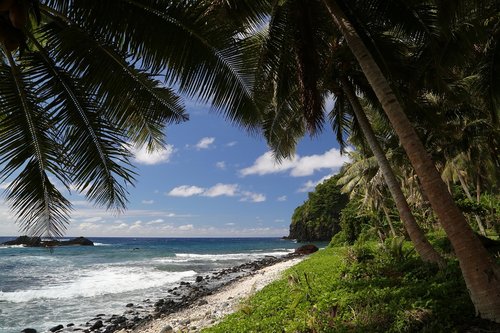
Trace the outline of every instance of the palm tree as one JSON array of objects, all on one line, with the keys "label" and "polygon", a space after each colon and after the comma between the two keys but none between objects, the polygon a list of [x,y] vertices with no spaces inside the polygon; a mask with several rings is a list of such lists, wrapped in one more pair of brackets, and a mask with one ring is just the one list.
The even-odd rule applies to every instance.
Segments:
[{"label": "palm tree", "polygon": [[[328,44],[321,32],[333,30],[332,23],[338,28],[361,68],[395,131],[413,166],[430,203],[453,245],[473,301],[479,314],[485,318],[500,321],[500,277],[497,266],[472,231],[461,211],[457,208],[446,187],[407,116],[379,63],[384,63],[376,43],[373,42],[369,24],[357,21],[353,25],[356,11],[349,10],[349,18],[343,11],[353,3],[338,1],[323,0],[319,2],[303,0],[299,1],[290,1],[281,2],[274,10],[270,26],[270,35],[284,32],[286,37],[280,41],[271,40],[267,43],[271,46],[265,51],[264,56],[272,60],[279,52],[279,43],[285,43],[289,53],[277,62],[276,68],[264,67],[264,74],[270,85],[261,84],[265,91],[259,93],[266,96],[276,110],[264,123],[266,136],[276,143],[275,148],[281,147],[285,150],[307,131],[312,133],[321,128],[323,113],[320,102],[326,90],[321,80],[316,80],[319,69],[327,67],[322,61],[327,58],[323,54],[337,52],[336,44]],[[430,45],[438,45],[426,22],[435,23],[437,19],[432,13],[444,13],[434,6],[422,6],[426,16],[419,17],[421,12],[402,2],[390,2],[401,5],[398,9],[407,10],[411,19],[422,27],[425,33],[402,39],[407,42],[411,41],[419,45],[428,41]],[[288,113],[305,104],[304,116],[298,119]],[[375,1],[370,3],[370,15],[385,2]],[[379,15],[380,20],[386,20],[381,25],[387,27],[392,25],[383,15]],[[453,14],[447,19],[446,14],[438,18],[444,21],[456,18]],[[404,18],[399,20],[401,31],[405,32]],[[354,2],[366,11],[367,5],[363,2]],[[295,21],[295,25],[287,26],[287,17]],[[276,97],[286,95],[290,96],[283,101]],[[275,81],[280,77],[288,80]],[[269,96],[269,91],[274,91],[274,95]],[[290,87],[296,82],[300,83],[294,87]],[[374,51],[379,62],[375,61]],[[366,44],[370,41],[370,49]],[[361,37],[358,30],[363,32]],[[397,26],[393,31],[398,31]]]},{"label": "palm tree", "polygon": [[378,166],[376,159],[372,156],[367,156],[359,149],[354,151],[348,152],[351,162],[343,167],[341,175],[337,182],[337,184],[342,186],[341,191],[348,194],[351,200],[358,198],[361,202],[360,208],[364,208],[367,212],[377,212],[372,215],[380,215],[377,213],[381,210],[386,218],[392,238],[398,235],[395,229],[387,206],[392,203],[387,203],[387,187]]},{"label": "palm tree", "polygon": [[[251,7],[243,0],[213,2],[205,1],[139,1],[117,0],[102,1],[64,0],[18,0],[1,2],[0,29],[0,146],[0,181],[10,182],[6,196],[24,232],[33,235],[57,236],[62,234],[68,222],[71,205],[54,181],[62,182],[62,187],[84,193],[88,199],[97,205],[120,211],[126,207],[127,186],[133,184],[135,174],[130,159],[129,145],[145,145],[151,150],[163,147],[165,125],[187,120],[186,111],[177,92],[160,82],[160,77],[184,95],[207,102],[233,122],[249,128],[254,120],[256,107],[251,95],[251,79],[248,68],[253,59],[242,57],[241,50],[251,46],[238,36],[247,25],[257,25],[268,5],[266,1],[253,1]],[[235,24],[220,24],[220,18],[230,9],[235,13]]]},{"label": "palm tree", "polygon": [[363,110],[358,98],[355,93],[351,83],[346,78],[342,78],[342,86],[345,93],[350,101],[358,123],[375,157],[380,168],[386,183],[398,209],[400,216],[418,254],[419,253],[423,260],[436,263],[441,267],[445,266],[444,260],[432,246],[426,237],[423,231],[418,225],[413,215],[405,197],[390,165],[376,138],[375,134],[366,115]]},{"label": "palm tree", "polygon": [[461,211],[457,208],[440,175],[426,151],[415,130],[408,119],[399,100],[373,56],[345,13],[337,1],[322,0],[329,14],[345,38],[350,48],[366,76],[390,121],[416,172],[428,197],[433,209],[450,240],[457,256],[465,280],[478,314],[485,318],[500,322],[500,270],[478,239],[474,234]]},{"label": "palm tree", "polygon": [[[285,157],[293,152],[297,139],[307,131],[311,133],[321,130],[324,119],[323,102],[327,91],[333,92],[338,100],[330,117],[338,139],[342,145],[343,135],[344,112],[340,107],[345,99],[349,105],[349,109],[354,111],[362,132],[373,151],[377,150],[376,158],[381,167],[384,177],[397,204],[398,210],[408,233],[423,260],[438,263],[441,267],[444,263],[440,256],[426,239],[425,235],[416,222],[385,156],[380,148],[351,84],[344,76],[348,68],[352,68],[350,53],[339,39],[334,38],[334,28],[329,21],[321,21],[322,4],[314,2],[312,7],[310,1],[289,1],[275,9],[273,19],[270,24],[269,35],[262,61],[261,80],[257,87],[263,87],[257,92],[262,96],[274,91],[274,95],[268,96],[270,108],[264,126],[264,132],[270,145],[278,158]],[[355,79],[362,86],[365,82],[356,71],[350,71]],[[329,48],[334,48],[335,52],[341,54],[336,58],[330,55]],[[321,73],[319,67],[331,69]],[[300,115],[296,110],[302,110]],[[341,69],[332,69],[336,66]]]}]

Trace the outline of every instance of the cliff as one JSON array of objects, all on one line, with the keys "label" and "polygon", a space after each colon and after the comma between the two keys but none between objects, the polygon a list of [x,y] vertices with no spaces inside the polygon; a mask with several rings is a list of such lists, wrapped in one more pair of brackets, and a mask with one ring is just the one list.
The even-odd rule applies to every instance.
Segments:
[{"label": "cliff", "polygon": [[340,187],[336,183],[339,176],[335,176],[316,186],[315,191],[308,193],[308,199],[300,206],[295,209],[292,219],[288,238],[300,241],[330,241],[333,236],[340,231],[339,222],[340,211],[345,207],[348,201],[348,197],[340,192]]}]

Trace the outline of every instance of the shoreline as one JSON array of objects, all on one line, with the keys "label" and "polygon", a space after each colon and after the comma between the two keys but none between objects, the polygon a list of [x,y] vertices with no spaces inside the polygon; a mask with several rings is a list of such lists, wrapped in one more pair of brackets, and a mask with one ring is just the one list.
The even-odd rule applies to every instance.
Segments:
[{"label": "shoreline", "polygon": [[286,256],[269,265],[262,266],[254,271],[231,280],[212,292],[195,300],[192,304],[178,311],[163,315],[148,322],[146,322],[133,329],[117,331],[120,333],[154,333],[163,332],[163,333],[184,331],[198,332],[202,329],[216,324],[226,316],[238,310],[240,303],[252,295],[277,279],[280,278],[283,271],[295,265],[306,258],[303,256]]},{"label": "shoreline", "polygon": [[[261,259],[222,269],[209,273],[203,276],[199,275],[187,281],[180,281],[161,298],[156,300],[145,299],[141,302],[124,304],[126,310],[119,315],[115,314],[99,314],[84,323],[72,323],[65,325],[60,324],[42,332],[51,332],[64,333],[68,332],[131,333],[141,333],[176,332],[183,328],[189,327],[190,331],[196,332],[200,329],[215,324],[224,316],[235,311],[238,304],[244,299],[279,277],[284,270],[296,264],[305,258],[304,254],[290,253],[281,257],[267,256]],[[170,326],[170,330],[162,330]]]}]

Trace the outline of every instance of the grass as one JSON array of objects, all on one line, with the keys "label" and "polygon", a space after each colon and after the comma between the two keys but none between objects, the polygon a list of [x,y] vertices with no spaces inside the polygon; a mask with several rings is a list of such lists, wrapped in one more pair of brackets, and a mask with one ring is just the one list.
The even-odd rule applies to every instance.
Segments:
[{"label": "grass", "polygon": [[484,328],[492,332],[500,327],[474,317],[474,308],[469,298],[456,261],[450,259],[448,269],[440,270],[432,265],[424,263],[416,257],[409,244],[402,241],[390,242],[384,247],[373,242],[347,247],[332,247],[318,252],[285,272],[282,279],[274,282],[240,305],[240,310],[229,316],[222,323],[202,331],[206,333],[217,333],[242,332],[246,333],[279,332],[301,333],[346,332],[462,332],[472,327],[476,329]]}]

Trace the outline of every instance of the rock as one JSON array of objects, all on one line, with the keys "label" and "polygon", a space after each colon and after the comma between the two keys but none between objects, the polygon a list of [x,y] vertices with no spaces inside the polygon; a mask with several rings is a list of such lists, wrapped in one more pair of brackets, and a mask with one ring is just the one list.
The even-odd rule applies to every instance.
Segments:
[{"label": "rock", "polygon": [[64,328],[64,326],[60,324],[58,325],[53,327],[48,330],[51,332],[56,332]]},{"label": "rock", "polygon": [[203,277],[201,276],[197,276],[196,279],[197,284],[198,283],[203,281]]},{"label": "rock", "polygon": [[75,238],[68,241],[61,241],[59,245],[62,246],[76,245],[83,246],[94,246],[94,243],[88,239],[84,237],[77,237],[79,238]]},{"label": "rock", "polygon": [[93,242],[86,238],[82,237],[75,238],[67,241],[61,241],[53,239],[54,240],[48,240],[42,241],[40,237],[19,236],[17,239],[10,241],[5,242],[1,245],[22,245],[30,247],[42,247],[65,246],[73,246],[77,245],[82,246],[94,246]]},{"label": "rock", "polygon": [[22,330],[21,333],[37,333],[37,330],[36,330],[32,328],[26,328]]},{"label": "rock", "polygon": [[76,324],[72,323],[70,323],[65,326],[67,327],[72,327]]},{"label": "rock", "polygon": [[122,316],[118,317],[114,320],[114,322],[112,323],[117,324],[118,324],[126,322],[126,317]]},{"label": "rock", "polygon": [[208,304],[208,301],[206,300],[200,300],[198,304],[200,306]]},{"label": "rock", "polygon": [[111,325],[107,326],[103,333],[111,333],[115,331],[116,330],[116,326],[114,325]]},{"label": "rock", "polygon": [[318,247],[313,244],[306,244],[308,245],[304,245],[296,249],[295,252],[297,254],[303,255],[307,255],[315,252],[318,251]]},{"label": "rock", "polygon": [[130,303],[126,304],[126,307],[132,307],[135,305],[133,303]]},{"label": "rock", "polygon": [[173,330],[172,326],[168,325],[165,326],[165,328],[164,326],[160,332],[161,333],[169,333],[173,332]]},{"label": "rock", "polygon": [[2,245],[20,245],[36,247],[40,247],[41,245],[41,239],[42,238],[38,237],[21,236],[13,240],[2,243]]},{"label": "rock", "polygon": [[102,320],[97,320],[90,328],[90,330],[97,330],[104,326]]}]

